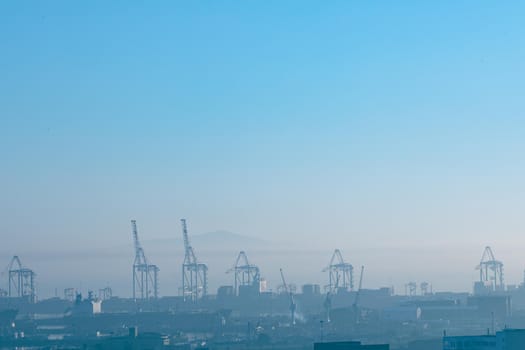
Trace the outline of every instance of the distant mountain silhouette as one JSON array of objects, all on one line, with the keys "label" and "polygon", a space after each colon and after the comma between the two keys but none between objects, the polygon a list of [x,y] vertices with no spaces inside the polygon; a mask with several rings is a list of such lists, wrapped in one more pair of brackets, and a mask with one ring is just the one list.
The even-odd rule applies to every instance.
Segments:
[{"label": "distant mountain silhouette", "polygon": [[[271,242],[258,238],[239,234],[224,230],[219,230],[200,234],[190,235],[190,242],[196,251],[209,250],[232,250],[230,249],[240,250],[256,248],[263,248],[272,246]],[[154,249],[166,247],[183,247],[183,241],[181,236],[172,238],[145,240],[143,242],[145,246]]]},{"label": "distant mountain silhouette", "polygon": [[201,242],[206,244],[215,243],[227,244],[230,243],[237,243],[260,244],[264,244],[266,245],[270,242],[257,238],[248,236],[235,233],[229,231],[221,230],[211,232],[195,235],[189,238],[191,241],[196,243]]}]

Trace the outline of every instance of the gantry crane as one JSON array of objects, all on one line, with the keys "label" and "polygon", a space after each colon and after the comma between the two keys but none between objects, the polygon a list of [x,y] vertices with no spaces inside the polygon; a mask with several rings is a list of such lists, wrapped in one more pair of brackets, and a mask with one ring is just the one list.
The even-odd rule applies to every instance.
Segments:
[{"label": "gantry crane", "polygon": [[500,291],[504,290],[503,267],[503,263],[495,259],[491,248],[487,246],[484,251],[479,265],[475,268],[480,271],[480,282],[485,286],[489,287],[491,291]]},{"label": "gantry crane", "polygon": [[28,298],[28,302],[36,302],[35,283],[35,277],[36,275],[33,270],[30,269],[23,266],[18,256],[13,256],[8,268],[9,280],[8,293],[9,297],[13,297]]},{"label": "gantry crane", "polygon": [[233,267],[229,269],[226,273],[235,273],[234,284],[234,290],[236,295],[240,295],[239,294],[240,287],[245,286],[249,286],[256,287],[259,291],[260,275],[259,267],[255,265],[249,263],[246,253],[242,250],[239,254]]},{"label": "gantry crane", "polygon": [[134,240],[135,256],[133,267],[133,298],[135,301],[140,300],[144,301],[154,298],[154,299],[158,298],[158,276],[159,268],[153,264],[149,264],[139,240],[136,220],[131,220],[133,240]]},{"label": "gantry crane", "polygon": [[187,300],[194,302],[207,295],[207,264],[199,263],[193,248],[190,243],[187,228],[186,219],[181,219],[183,237],[185,252],[184,261],[182,267],[182,291],[185,302]]},{"label": "gantry crane", "polygon": [[353,266],[350,264],[345,262],[339,249],[336,249],[333,254],[329,264],[322,272],[329,272],[329,283],[326,287],[328,292],[332,294],[336,294],[340,290],[350,291],[353,290]]}]

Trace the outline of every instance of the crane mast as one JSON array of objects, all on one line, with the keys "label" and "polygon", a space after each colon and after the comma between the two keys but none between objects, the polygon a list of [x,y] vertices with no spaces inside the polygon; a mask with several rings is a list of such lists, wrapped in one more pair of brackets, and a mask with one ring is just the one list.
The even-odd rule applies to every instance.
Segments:
[{"label": "crane mast", "polygon": [[135,255],[133,266],[133,298],[135,301],[140,300],[147,300],[158,297],[158,276],[159,268],[155,265],[148,263],[143,249],[139,241],[136,220],[131,220],[133,241],[134,241]]},{"label": "crane mast", "polygon": [[194,251],[192,246],[191,245],[189,240],[186,221],[185,219],[181,219],[181,223],[183,231],[183,237],[185,249],[185,264],[197,264],[197,259]]},{"label": "crane mast", "polygon": [[286,282],[282,268],[280,268],[280,273],[281,277],[285,290],[285,291],[289,296],[290,300],[290,304],[291,320],[292,325],[296,324],[295,318],[296,304],[294,300],[294,296],[292,291],[291,290],[288,286]]},{"label": "crane mast", "polygon": [[134,242],[135,252],[135,264],[147,264],[146,258],[138,237],[138,231],[137,227],[136,220],[131,220],[132,228],[132,233]]},{"label": "crane mast", "polygon": [[184,260],[182,266],[182,292],[184,299],[194,302],[206,295],[207,295],[207,265],[198,262],[196,255],[190,243],[187,227],[186,219],[181,219],[182,230],[185,253]]}]

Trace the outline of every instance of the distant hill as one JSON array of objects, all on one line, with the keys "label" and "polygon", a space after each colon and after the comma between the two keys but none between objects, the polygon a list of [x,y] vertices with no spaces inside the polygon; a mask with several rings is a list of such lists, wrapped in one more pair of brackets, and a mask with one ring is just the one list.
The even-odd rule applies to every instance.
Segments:
[{"label": "distant hill", "polygon": [[[208,250],[245,250],[256,248],[264,248],[273,246],[271,242],[254,237],[239,234],[223,230],[220,230],[201,234],[190,235],[190,240],[191,244],[197,251]],[[183,242],[182,238],[175,237],[173,238],[144,240],[144,245],[153,249],[161,249],[167,247],[183,247]]]},{"label": "distant hill", "polygon": [[213,244],[217,243],[222,244],[226,244],[230,243],[235,244],[241,243],[252,244],[261,244],[268,245],[269,242],[258,238],[247,236],[223,230],[216,231],[195,235],[189,239],[196,244],[198,243],[209,244]]}]

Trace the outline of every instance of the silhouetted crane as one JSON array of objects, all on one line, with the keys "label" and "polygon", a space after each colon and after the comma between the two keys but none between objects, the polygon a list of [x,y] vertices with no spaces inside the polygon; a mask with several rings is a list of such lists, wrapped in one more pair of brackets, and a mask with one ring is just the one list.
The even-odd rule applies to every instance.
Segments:
[{"label": "silhouetted crane", "polygon": [[18,256],[14,256],[11,261],[8,268],[9,277],[9,281],[8,292],[9,297],[13,297],[28,298],[28,301],[35,302],[36,300],[35,284],[34,282],[36,274],[30,269],[23,266]]},{"label": "silhouetted crane", "polygon": [[503,263],[495,259],[491,249],[488,245],[484,251],[479,265],[475,268],[480,270],[480,281],[484,286],[489,286],[492,291],[502,290],[504,289],[503,272]]},{"label": "silhouetted crane", "polygon": [[291,320],[292,326],[296,324],[295,318],[296,304],[294,300],[294,296],[292,291],[289,288],[285,280],[285,279],[282,268],[280,268],[280,272],[283,284],[286,292],[289,296],[290,300],[290,307],[289,307],[291,314]]},{"label": "silhouetted crane", "polygon": [[346,290],[353,290],[353,266],[350,264],[345,262],[339,249],[336,249],[333,254],[329,264],[322,272],[329,272],[329,283],[327,288],[332,294],[336,294],[339,289]]},{"label": "silhouetted crane", "polygon": [[136,220],[131,220],[133,240],[134,240],[135,253],[135,257],[133,265],[133,298],[136,302],[137,299],[146,300],[158,297],[158,276],[159,268],[155,265],[149,264],[142,247],[139,241]]},{"label": "silhouetted crane", "polygon": [[260,283],[260,271],[258,266],[253,264],[249,263],[246,253],[244,251],[240,251],[240,252],[233,267],[226,271],[226,273],[235,273],[234,286],[235,294],[239,296],[239,291],[241,286],[250,286],[254,287],[259,288],[258,284]]},{"label": "silhouetted crane", "polygon": [[185,253],[184,261],[182,267],[182,286],[184,300],[190,300],[195,302],[207,294],[207,264],[199,263],[193,248],[190,243],[188,235],[186,220],[185,219],[181,219],[182,230],[184,243]]}]

